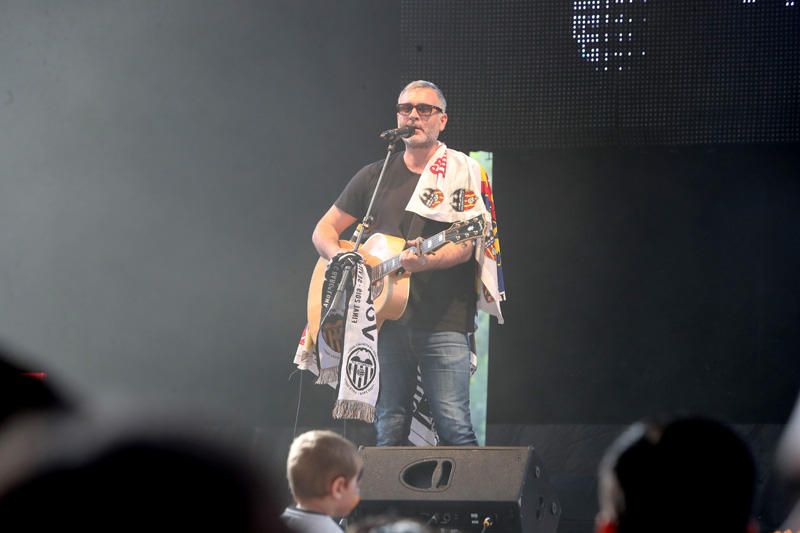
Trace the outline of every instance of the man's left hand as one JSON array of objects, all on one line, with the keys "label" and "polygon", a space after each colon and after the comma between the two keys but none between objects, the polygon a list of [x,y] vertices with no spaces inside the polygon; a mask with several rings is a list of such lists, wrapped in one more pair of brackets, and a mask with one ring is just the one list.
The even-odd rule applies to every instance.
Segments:
[{"label": "man's left hand", "polygon": [[422,254],[419,252],[423,238],[419,238],[411,241],[407,241],[408,248],[403,251],[400,256],[400,263],[405,271],[411,273],[427,270],[430,268],[430,255]]}]

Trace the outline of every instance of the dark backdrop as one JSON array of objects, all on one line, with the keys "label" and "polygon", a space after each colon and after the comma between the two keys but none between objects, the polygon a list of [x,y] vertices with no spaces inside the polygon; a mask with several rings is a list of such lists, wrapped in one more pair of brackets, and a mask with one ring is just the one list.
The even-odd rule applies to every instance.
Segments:
[{"label": "dark backdrop", "polygon": [[287,382],[291,359],[304,322],[306,285],[316,257],[310,242],[312,227],[349,178],[363,164],[384,154],[376,133],[394,124],[393,99],[401,84],[395,68],[399,5],[364,1],[118,1],[19,1],[0,4],[0,263],[0,337],[41,356],[36,366],[102,402],[132,398],[166,406],[196,405],[238,415],[250,425],[290,424],[294,413],[294,385]]},{"label": "dark backdrop", "polygon": [[800,318],[800,240],[796,229],[800,226],[800,152],[797,145],[749,146],[729,145],[697,147],[581,148],[498,153],[495,158],[495,198],[501,216],[502,242],[509,300],[505,305],[506,324],[492,329],[489,417],[491,423],[544,424],[592,424],[625,423],[647,415],[679,411],[700,412],[741,423],[784,423],[800,384],[800,335],[796,326]]},{"label": "dark backdrop", "polygon": [[753,2],[705,0],[627,1],[475,0],[406,0],[402,1],[403,77],[434,77],[448,96],[449,110],[465,120],[450,123],[450,140],[458,145],[493,150],[584,145],[690,144],[800,141],[800,96],[796,88],[800,80],[800,9],[791,2],[772,0]]}]

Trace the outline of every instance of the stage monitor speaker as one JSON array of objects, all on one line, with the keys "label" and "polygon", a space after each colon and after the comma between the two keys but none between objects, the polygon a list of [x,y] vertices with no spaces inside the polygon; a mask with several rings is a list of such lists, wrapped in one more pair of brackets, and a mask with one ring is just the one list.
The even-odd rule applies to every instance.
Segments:
[{"label": "stage monitor speaker", "polygon": [[561,513],[560,504],[547,480],[541,460],[532,447],[360,447],[360,453],[364,461],[364,470],[361,482],[361,501],[351,516],[351,523],[367,516],[392,515],[418,519],[435,527],[463,531],[555,533]]}]

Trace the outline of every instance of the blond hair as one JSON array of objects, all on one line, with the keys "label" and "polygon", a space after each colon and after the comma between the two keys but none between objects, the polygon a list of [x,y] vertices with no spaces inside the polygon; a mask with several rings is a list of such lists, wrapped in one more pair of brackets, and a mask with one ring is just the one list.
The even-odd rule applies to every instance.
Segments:
[{"label": "blond hair", "polygon": [[332,482],[338,477],[343,476],[348,482],[357,475],[362,465],[362,461],[355,446],[350,441],[331,431],[321,430],[313,430],[302,434],[295,439],[291,445],[287,461],[287,477],[292,494],[296,500],[324,497],[330,493]]}]

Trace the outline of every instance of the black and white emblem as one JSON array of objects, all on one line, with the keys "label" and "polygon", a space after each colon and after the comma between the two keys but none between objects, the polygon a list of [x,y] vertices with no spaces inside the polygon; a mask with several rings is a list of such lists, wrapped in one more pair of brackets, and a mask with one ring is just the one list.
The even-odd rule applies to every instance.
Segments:
[{"label": "black and white emblem", "polygon": [[376,375],[376,364],[375,355],[368,349],[363,346],[356,346],[348,355],[346,362],[346,374],[351,386],[358,391],[362,391],[369,387],[373,381]]}]

